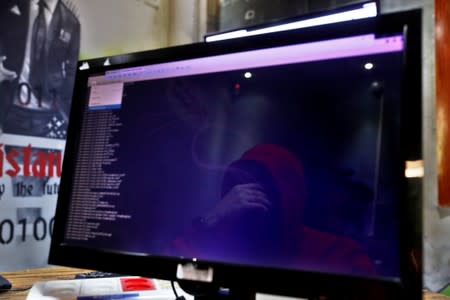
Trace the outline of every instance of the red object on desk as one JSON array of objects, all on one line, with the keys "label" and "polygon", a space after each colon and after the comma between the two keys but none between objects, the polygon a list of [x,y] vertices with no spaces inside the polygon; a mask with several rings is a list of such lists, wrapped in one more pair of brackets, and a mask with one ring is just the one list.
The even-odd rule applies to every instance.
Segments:
[{"label": "red object on desk", "polygon": [[136,291],[151,290],[155,290],[156,288],[152,280],[147,278],[138,277],[136,278],[122,278],[120,279],[122,287],[123,292]]}]

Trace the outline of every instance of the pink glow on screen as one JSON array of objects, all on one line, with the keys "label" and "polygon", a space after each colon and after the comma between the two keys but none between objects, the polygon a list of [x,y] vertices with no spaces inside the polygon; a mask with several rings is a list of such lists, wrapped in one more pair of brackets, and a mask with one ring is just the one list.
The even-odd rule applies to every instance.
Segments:
[{"label": "pink glow on screen", "polygon": [[179,61],[138,67],[115,70],[106,72],[104,79],[106,81],[137,81],[175,77],[245,69],[298,63],[328,60],[340,58],[353,57],[402,51],[404,48],[404,43],[402,35],[393,36],[381,38],[376,38],[374,34],[358,36],[278,47],[213,56]]}]

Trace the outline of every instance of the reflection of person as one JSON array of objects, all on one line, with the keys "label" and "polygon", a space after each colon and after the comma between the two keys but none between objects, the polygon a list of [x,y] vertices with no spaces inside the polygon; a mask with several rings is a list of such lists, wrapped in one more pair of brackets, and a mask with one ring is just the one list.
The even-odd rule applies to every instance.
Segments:
[{"label": "reflection of person", "polygon": [[58,138],[64,138],[70,104],[76,64],[78,59],[80,36],[80,25],[77,18],[69,7],[61,0],[7,0],[0,3],[0,21],[2,29],[0,31],[0,127],[4,132]]},{"label": "reflection of person", "polygon": [[192,237],[175,240],[175,245],[179,250],[199,252],[189,254],[201,256],[199,253],[210,259],[230,260],[242,263],[254,263],[288,267],[304,268],[319,271],[333,271],[354,274],[374,274],[374,268],[364,249],[351,239],[336,236],[305,227],[302,221],[302,215],[306,194],[306,190],[302,164],[294,154],[282,147],[276,145],[262,144],[254,147],[244,153],[240,159],[232,163],[225,173],[222,188],[222,197],[215,207],[203,217],[195,220]]}]

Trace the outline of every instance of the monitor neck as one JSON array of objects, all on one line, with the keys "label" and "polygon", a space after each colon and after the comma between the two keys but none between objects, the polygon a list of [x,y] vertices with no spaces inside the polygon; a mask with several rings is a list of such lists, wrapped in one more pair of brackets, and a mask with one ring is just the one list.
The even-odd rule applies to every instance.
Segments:
[{"label": "monitor neck", "polygon": [[250,290],[237,288],[228,289],[222,288],[218,286],[213,283],[202,283],[191,281],[178,281],[179,286],[187,293],[194,296],[195,300],[256,300],[256,293]]}]

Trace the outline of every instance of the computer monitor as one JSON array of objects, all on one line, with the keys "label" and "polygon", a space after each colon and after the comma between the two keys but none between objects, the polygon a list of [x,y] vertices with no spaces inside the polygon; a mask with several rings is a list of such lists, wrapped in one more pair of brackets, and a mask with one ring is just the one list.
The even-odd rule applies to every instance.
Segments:
[{"label": "computer monitor", "polygon": [[179,281],[186,287],[197,282],[246,294],[258,292],[310,297],[355,298],[417,299],[421,298],[420,236],[414,228],[421,228],[420,200],[407,198],[405,161],[421,159],[421,63],[420,10],[368,19],[207,44],[203,43],[79,62],[77,74],[49,261],[50,263]]}]

